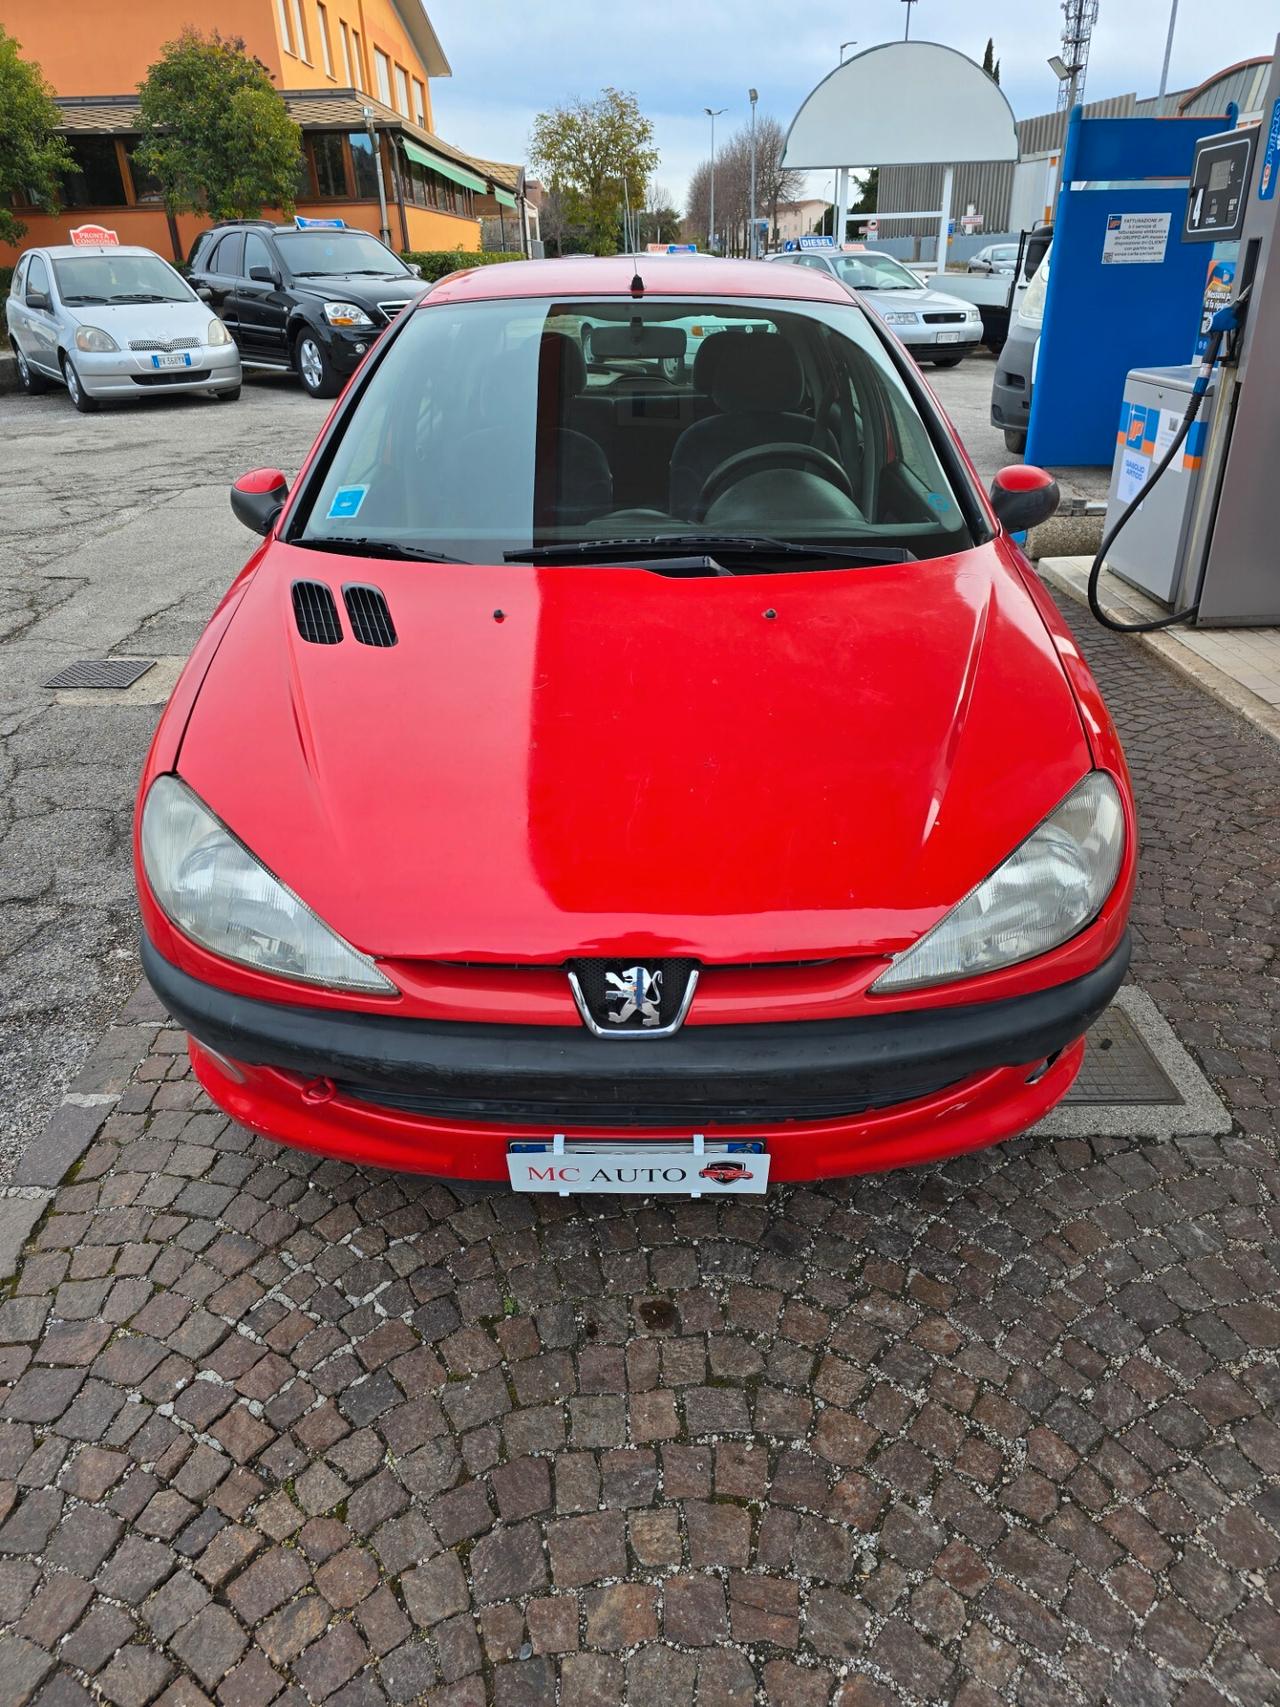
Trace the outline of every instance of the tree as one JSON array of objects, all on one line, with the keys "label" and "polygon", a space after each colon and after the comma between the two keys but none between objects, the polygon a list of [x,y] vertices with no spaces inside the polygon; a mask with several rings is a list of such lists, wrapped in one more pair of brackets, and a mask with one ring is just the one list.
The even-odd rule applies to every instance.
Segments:
[{"label": "tree", "polygon": [[302,159],[300,128],[291,119],[265,65],[246,52],[243,40],[188,30],[166,45],[139,88],[141,142],[136,152],[141,167],[158,179],[167,213],[198,211],[218,220],[254,217],[268,207],[292,211]]},{"label": "tree", "polygon": [[994,46],[992,38],[988,38],[983,59],[982,68],[993,80],[998,86],[1000,82],[1000,61],[994,57]]},{"label": "tree", "polygon": [[[731,136],[717,152],[715,163],[715,196],[717,235],[730,254],[749,254],[751,129],[745,126]],[[756,164],[756,216],[767,217],[776,242],[779,204],[797,199],[805,183],[805,173],[781,165],[786,133],[778,120],[767,116],[757,120],[755,140]],[[707,240],[710,214],[711,161],[702,161],[691,176],[686,207],[686,230],[691,240],[703,243]]]},{"label": "tree", "polygon": [[591,252],[603,254],[617,252],[624,203],[635,209],[644,205],[646,183],[658,160],[658,151],[652,146],[653,126],[641,113],[635,96],[607,86],[594,101],[576,100],[535,116],[528,154],[533,167],[568,194],[570,220],[585,224]]},{"label": "tree", "polygon": [[850,209],[850,213],[865,214],[877,212],[878,200],[879,166],[868,169],[859,181],[859,196]]},{"label": "tree", "polygon": [[58,207],[61,174],[74,169],[74,160],[64,139],[58,132],[63,116],[53,100],[52,90],[39,66],[19,57],[19,43],[0,27],[0,112],[5,116],[0,127],[0,243],[16,244],[28,227],[10,208],[15,195],[50,212]]}]

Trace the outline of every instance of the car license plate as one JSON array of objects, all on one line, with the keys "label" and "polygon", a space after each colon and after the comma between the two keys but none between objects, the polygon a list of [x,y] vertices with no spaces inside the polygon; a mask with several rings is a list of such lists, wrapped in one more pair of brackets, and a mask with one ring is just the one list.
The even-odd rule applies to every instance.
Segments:
[{"label": "car license plate", "polygon": [[706,1143],[697,1135],[689,1143],[613,1143],[605,1141],[511,1141],[507,1154],[510,1182],[514,1190],[565,1195],[586,1193],[684,1196],[764,1194],[768,1184],[770,1158],[760,1140]]},{"label": "car license plate", "polygon": [[151,358],[153,369],[191,367],[191,358],[188,352],[153,354]]},{"label": "car license plate", "polygon": [[942,332],[938,334],[937,341],[940,344],[952,344],[960,342],[960,334],[957,332]]}]

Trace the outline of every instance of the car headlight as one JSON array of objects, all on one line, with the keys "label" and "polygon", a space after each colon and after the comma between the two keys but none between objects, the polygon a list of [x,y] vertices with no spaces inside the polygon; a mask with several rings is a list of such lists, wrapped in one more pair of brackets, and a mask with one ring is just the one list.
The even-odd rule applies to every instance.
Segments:
[{"label": "car headlight", "polygon": [[359,953],[321,921],[302,900],[272,875],[178,777],[169,773],[158,778],[148,793],[142,814],[141,845],[144,871],[156,900],[169,919],[186,935],[215,953],[264,973],[324,986],[384,994],[398,993],[370,959]]},{"label": "car headlight", "polygon": [[329,324],[336,326],[363,327],[371,327],[373,322],[363,309],[354,303],[338,301],[329,301],[324,304],[324,313]]},{"label": "car headlight", "polygon": [[970,306],[966,311],[966,319],[972,321],[979,321],[981,317],[980,309]]},{"label": "car headlight", "polygon": [[896,311],[885,311],[882,316],[886,324],[897,325],[915,325],[919,321],[916,312]]},{"label": "car headlight", "polygon": [[117,351],[119,347],[113,337],[102,329],[92,326],[78,326],[75,335],[75,341],[77,348],[85,352],[106,353]]},{"label": "car headlight", "polygon": [[212,347],[226,346],[232,342],[231,334],[226,326],[220,319],[216,317],[210,321],[205,340],[207,346]]},{"label": "car headlight", "polygon": [[1106,772],[1090,772],[998,868],[912,946],[898,955],[870,988],[878,992],[900,991],[964,979],[1030,959],[1068,940],[1095,919],[1115,884],[1124,851],[1124,814],[1117,785]]}]

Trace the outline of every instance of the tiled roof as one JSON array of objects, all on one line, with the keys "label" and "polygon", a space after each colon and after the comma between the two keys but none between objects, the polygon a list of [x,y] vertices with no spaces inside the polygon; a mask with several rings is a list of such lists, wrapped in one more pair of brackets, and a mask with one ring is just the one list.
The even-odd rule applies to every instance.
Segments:
[{"label": "tiled roof", "polygon": [[[282,91],[289,114],[304,130],[330,129],[349,130],[364,128],[364,109],[370,107],[380,128],[401,132],[444,159],[455,161],[502,188],[515,193],[522,170],[521,165],[474,158],[369,95],[354,90]],[[69,134],[111,134],[136,133],[139,128],[139,104],[131,97],[63,97],[56,101],[64,116],[63,129]]]}]

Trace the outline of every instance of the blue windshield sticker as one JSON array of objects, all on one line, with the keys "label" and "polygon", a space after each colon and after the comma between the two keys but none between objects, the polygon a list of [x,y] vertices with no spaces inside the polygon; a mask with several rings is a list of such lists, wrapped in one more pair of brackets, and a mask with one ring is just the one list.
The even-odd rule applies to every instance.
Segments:
[{"label": "blue windshield sticker", "polygon": [[327,519],[354,519],[358,515],[368,491],[368,485],[351,485],[338,488],[334,494],[327,515]]}]

